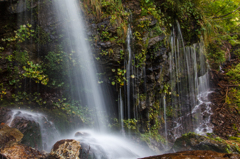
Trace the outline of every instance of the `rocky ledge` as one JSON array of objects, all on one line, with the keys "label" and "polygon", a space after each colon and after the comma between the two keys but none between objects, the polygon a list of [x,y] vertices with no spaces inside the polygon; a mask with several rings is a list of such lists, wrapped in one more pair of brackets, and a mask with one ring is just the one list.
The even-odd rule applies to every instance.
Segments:
[{"label": "rocky ledge", "polygon": [[220,153],[212,151],[207,151],[198,150],[194,151],[184,151],[170,154],[166,154],[158,156],[154,156],[143,158],[141,159],[239,159],[240,157],[240,155],[236,154],[230,154]]},{"label": "rocky ledge", "polygon": [[230,142],[214,135],[215,134],[208,134],[208,136],[203,136],[193,133],[189,133],[187,134],[186,134],[176,140],[170,152],[184,151],[197,150],[208,150],[217,152],[222,153],[226,153],[230,154],[231,153],[236,154],[240,154],[239,144],[238,146],[237,142]]}]

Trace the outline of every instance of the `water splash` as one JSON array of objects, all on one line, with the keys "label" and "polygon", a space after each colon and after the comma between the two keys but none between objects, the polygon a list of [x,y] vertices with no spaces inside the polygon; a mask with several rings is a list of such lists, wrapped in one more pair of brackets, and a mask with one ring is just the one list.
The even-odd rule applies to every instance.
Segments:
[{"label": "water splash", "polygon": [[99,133],[95,131],[89,130],[79,130],[75,132],[81,132],[82,136],[76,136],[74,135],[75,133],[68,137],[72,139],[79,140],[84,149],[86,146],[87,150],[90,146],[90,154],[94,155],[96,159],[100,159],[104,158],[111,159],[134,159],[149,156],[155,154],[153,152],[148,150],[148,148],[137,143],[128,138],[122,137],[117,136],[112,134],[105,134]]}]

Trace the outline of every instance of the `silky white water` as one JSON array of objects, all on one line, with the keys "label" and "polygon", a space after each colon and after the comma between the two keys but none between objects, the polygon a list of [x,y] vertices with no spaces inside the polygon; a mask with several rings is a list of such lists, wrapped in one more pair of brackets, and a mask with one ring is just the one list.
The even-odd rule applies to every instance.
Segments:
[{"label": "silky white water", "polygon": [[[90,155],[94,155],[96,159],[100,159],[104,158],[109,159],[135,159],[148,156],[154,155],[154,153],[148,149],[148,148],[137,143],[130,139],[125,137],[121,137],[110,133],[106,134],[107,133],[100,133],[92,130],[84,129],[80,129],[82,130],[77,130],[72,133],[71,135],[61,137],[64,139],[68,138],[73,139],[80,141],[81,145],[85,148],[89,149],[90,146]],[[79,136],[75,136],[75,132],[80,132],[85,135]]]},{"label": "silky white water", "polygon": [[194,44],[190,46],[185,46],[180,26],[177,21],[177,26],[173,29],[170,41],[171,51],[169,54],[170,76],[171,98],[171,105],[174,111],[173,121],[173,125],[168,132],[172,132],[173,140],[181,136],[181,135],[190,131],[194,131],[200,134],[205,134],[212,131],[212,125],[210,124],[211,110],[211,104],[207,98],[210,92],[208,67],[206,61],[204,44],[202,40],[198,43]]},{"label": "silky white water", "polygon": [[54,0],[53,3],[57,12],[59,22],[62,26],[66,33],[66,37],[69,41],[64,47],[69,49],[77,53],[78,59],[75,59],[79,61],[81,65],[79,69],[81,73],[79,76],[75,77],[74,76],[75,80],[79,82],[80,87],[84,88],[77,88],[79,93],[79,100],[84,96],[87,106],[94,112],[90,113],[95,124],[95,128],[102,131],[107,131],[106,115],[105,102],[101,91],[97,81],[97,72],[93,57],[88,41],[86,34],[87,28],[85,28],[83,19],[81,14],[80,5],[80,1],[74,0]]}]

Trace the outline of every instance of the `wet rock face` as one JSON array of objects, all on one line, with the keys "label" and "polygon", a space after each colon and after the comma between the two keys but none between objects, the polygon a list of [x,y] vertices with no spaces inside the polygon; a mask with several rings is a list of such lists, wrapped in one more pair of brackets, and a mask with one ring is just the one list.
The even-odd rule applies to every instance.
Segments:
[{"label": "wet rock face", "polygon": [[46,158],[46,156],[42,154],[38,151],[34,149],[24,145],[19,144],[15,144],[9,147],[4,148],[0,153],[0,157],[2,155],[8,159],[23,159],[30,158],[28,159],[33,158]]},{"label": "wet rock face", "polygon": [[13,116],[13,112],[11,110],[4,108],[0,108],[0,123],[5,124],[3,123],[10,125],[11,128],[15,128],[19,130],[18,131],[24,135],[22,139],[21,138],[21,143],[27,146],[30,146],[36,148],[41,149],[41,135],[40,126],[34,120],[30,120],[26,118],[17,116],[11,121],[9,120],[11,120]]},{"label": "wet rock face", "polygon": [[15,159],[34,158],[41,158],[46,157],[43,155],[38,151],[34,149],[24,145],[20,144],[21,139],[22,141],[23,135],[19,130],[15,128],[11,128],[8,126],[4,124],[1,124],[0,129],[0,157],[4,159],[4,158],[11,159]]},{"label": "wet rock face", "polygon": [[199,150],[208,150],[215,151],[221,153],[235,153],[240,154],[240,152],[238,148],[234,146],[230,145],[223,141],[219,138],[213,139],[215,138],[210,138],[205,136],[201,136],[193,133],[188,133],[190,134],[184,135],[176,140],[171,150],[173,152],[180,151]]},{"label": "wet rock face", "polygon": [[[33,3],[31,3],[25,0],[17,0],[19,1],[12,4],[8,7],[8,11],[12,13],[20,13],[26,11],[27,9],[31,9],[37,6],[38,5],[38,1],[36,1]],[[28,8],[27,6],[28,4]]]},{"label": "wet rock face", "polygon": [[35,121],[24,119],[26,118],[18,117],[17,117],[12,121],[11,126],[12,127],[17,128],[19,130],[24,134],[24,136],[21,143],[27,146],[33,147],[39,149],[43,148],[42,147],[41,142],[41,137],[42,139],[40,127]]},{"label": "wet rock face", "polygon": [[141,159],[203,159],[201,158],[208,159],[239,159],[240,157],[240,155],[234,154],[229,154],[219,153],[212,151],[182,151],[184,152],[179,152],[171,154],[166,154],[158,156],[155,156],[143,158]]},{"label": "wet rock face", "polygon": [[7,122],[11,117],[11,112],[10,114],[11,110],[5,108],[1,108],[0,106],[0,123],[7,123]]},{"label": "wet rock face", "polygon": [[47,158],[50,159],[67,159],[65,158],[79,159],[79,151],[81,147],[80,144],[80,142],[75,140],[61,140],[54,144],[54,145],[49,157]]},{"label": "wet rock face", "polygon": [[149,39],[148,48],[152,47],[154,45],[158,42],[163,40],[165,37],[165,36],[163,33],[162,35],[154,37],[154,38]]},{"label": "wet rock face", "polygon": [[5,146],[9,146],[16,143],[20,142],[23,137],[23,135],[19,130],[14,128],[10,128],[10,127],[4,124],[1,124],[0,127],[0,148],[4,148]]}]

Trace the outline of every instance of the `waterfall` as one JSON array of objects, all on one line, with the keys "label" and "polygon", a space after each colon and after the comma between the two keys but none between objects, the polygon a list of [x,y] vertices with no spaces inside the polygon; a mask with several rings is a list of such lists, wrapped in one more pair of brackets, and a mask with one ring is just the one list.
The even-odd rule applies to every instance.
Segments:
[{"label": "waterfall", "polygon": [[[101,131],[91,130],[79,130],[88,135],[84,136],[72,135],[62,136],[62,138],[73,138],[80,141],[82,146],[86,145],[90,147],[94,152],[93,156],[98,159],[105,158],[134,158],[147,156],[152,155],[147,149],[146,147],[142,147],[133,143],[130,139],[126,139],[118,136],[112,136],[109,130],[107,130],[105,116],[106,118],[105,111],[106,112],[101,90],[97,84],[96,67],[93,61],[92,56],[91,50],[87,41],[87,38],[85,34],[86,30],[81,13],[80,5],[77,0],[54,0],[54,5],[58,15],[59,23],[63,25],[63,29],[67,32],[65,36],[68,42],[64,47],[67,49],[75,51],[78,55],[81,64],[80,68],[81,74],[75,77],[76,87],[84,87],[84,91],[79,91],[79,99],[86,98],[86,105],[92,109],[91,113],[95,123],[94,127],[98,126]],[[123,110],[123,104],[121,94],[121,89],[119,95],[119,117],[121,124],[123,130],[123,125],[122,120],[126,114],[129,119],[131,114],[130,107],[130,81],[131,55],[130,51],[127,66],[128,73],[127,77],[128,79],[126,91],[127,91],[129,95],[127,99],[127,114]],[[130,49],[131,29],[129,25],[129,37],[127,38],[129,42],[129,52]],[[87,90],[91,93],[86,93]]]},{"label": "waterfall", "polygon": [[32,121],[39,125],[40,130],[41,134],[42,146],[42,150],[49,151],[51,150],[51,146],[56,139],[60,136],[60,134],[53,123],[47,119],[49,118],[43,114],[39,113],[35,113],[28,111],[19,110],[15,109],[17,110],[11,110],[12,114],[11,113],[11,118],[7,121],[7,125],[11,127],[13,124],[16,126],[14,123],[15,119],[18,118],[24,119],[28,121]]},{"label": "waterfall", "polygon": [[75,79],[77,88],[79,93],[79,99],[84,99],[87,105],[92,111],[91,115],[94,121],[96,127],[102,131],[106,131],[107,128],[105,111],[105,103],[102,94],[102,92],[99,87],[97,81],[97,75],[96,77],[97,72],[96,68],[90,47],[85,33],[86,29],[84,26],[84,22],[81,13],[80,8],[79,8],[81,4],[76,0],[54,0],[53,3],[56,9],[59,22],[63,27],[66,32],[66,36],[69,40],[68,44],[64,45],[66,50],[68,47],[68,51],[74,51],[76,52],[81,65],[79,69],[80,69],[80,75],[75,75]]},{"label": "waterfall", "polygon": [[[181,31],[180,25],[177,21],[177,27],[173,29],[170,41],[171,51],[169,54],[170,75],[171,99],[171,106],[173,109],[172,118],[173,122],[171,130],[175,139],[179,137],[183,134],[192,131],[194,131],[200,134],[205,134],[212,131],[212,127],[210,123],[211,110],[210,103],[207,98],[209,93],[211,93],[209,85],[209,78],[208,67],[206,62],[204,44],[202,39],[199,43],[194,44],[190,46],[185,46],[183,38]],[[206,116],[203,118],[202,116]]]}]

